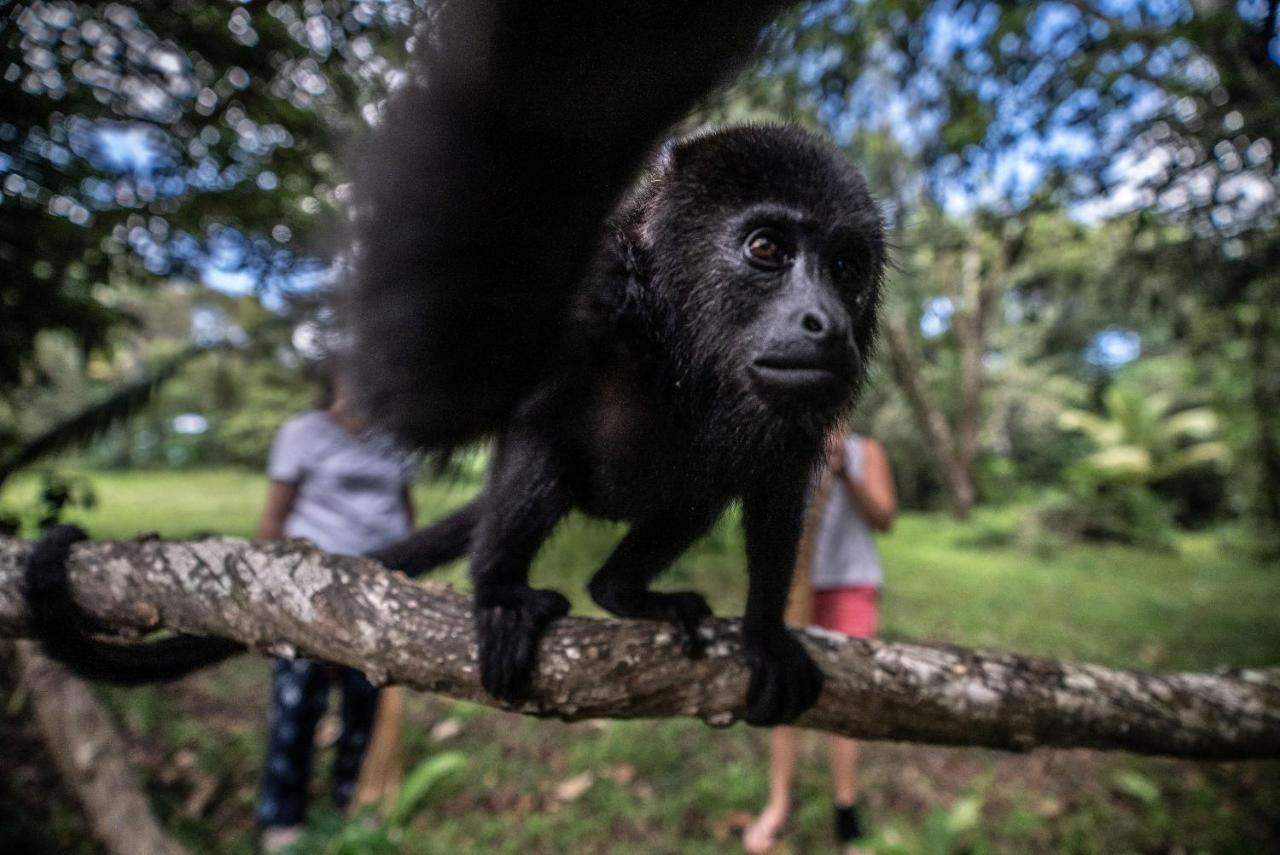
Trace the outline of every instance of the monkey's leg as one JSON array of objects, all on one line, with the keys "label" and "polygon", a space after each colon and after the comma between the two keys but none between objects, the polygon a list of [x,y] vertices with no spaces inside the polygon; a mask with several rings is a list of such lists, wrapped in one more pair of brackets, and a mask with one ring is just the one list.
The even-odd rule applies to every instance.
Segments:
[{"label": "monkey's leg", "polygon": [[701,658],[705,644],[698,632],[699,623],[712,613],[704,598],[693,591],[657,592],[649,590],[649,584],[710,527],[711,521],[701,517],[694,519],[664,518],[637,523],[627,534],[589,583],[589,591],[595,602],[608,611],[620,617],[663,620],[672,623],[681,635],[683,652],[691,658]]},{"label": "monkey's leg", "polygon": [[534,589],[527,584],[530,565],[539,548],[569,507],[563,480],[545,444],[531,438],[506,440],[494,462],[485,510],[473,537],[471,570],[482,686],[494,697],[515,703],[526,695],[535,665],[538,643],[548,623],[568,612],[569,602],[558,592]]},{"label": "monkey's leg", "polygon": [[368,555],[390,569],[402,571],[411,576],[420,575],[468,553],[473,533],[483,513],[483,494],[457,510],[414,532],[403,540]]},{"label": "monkey's leg", "polygon": [[744,499],[743,520],[748,561],[749,589],[743,624],[743,642],[751,672],[747,696],[747,721],[752,724],[773,726],[790,722],[816,702],[823,684],[823,675],[804,648],[785,627],[784,616],[802,526],[806,491],[803,483],[799,482],[774,490],[759,490]]}]

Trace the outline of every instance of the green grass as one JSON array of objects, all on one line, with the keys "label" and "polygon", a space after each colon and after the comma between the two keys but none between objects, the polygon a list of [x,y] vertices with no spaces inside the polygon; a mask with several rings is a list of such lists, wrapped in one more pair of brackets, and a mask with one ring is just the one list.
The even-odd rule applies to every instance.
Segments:
[{"label": "green grass", "polygon": [[[944,641],[1139,668],[1180,669],[1280,665],[1280,568],[1260,565],[1211,533],[1182,537],[1171,554],[1113,546],[1021,546],[1018,509],[985,510],[966,526],[936,514],[906,513],[879,543],[887,573],[882,625],[887,638]],[[444,699],[416,695],[409,704],[405,755],[410,766],[442,750],[461,750],[468,764],[464,779],[441,791],[395,839],[397,852],[721,852],[734,849],[732,822],[759,805],[765,792],[764,734],[741,726],[721,733],[689,720],[563,724],[530,720]],[[1037,752],[1025,758],[975,750],[868,745],[863,766],[864,800],[871,809],[880,852],[1022,851],[1260,851],[1278,844],[1273,805],[1280,802],[1280,774],[1274,764],[1215,766],[1079,752]],[[246,658],[169,688],[107,694],[127,728],[162,758],[143,770],[160,812],[196,852],[249,852],[267,670],[263,660]],[[101,505],[72,515],[100,539],[152,531],[178,538],[205,531],[252,536],[266,485],[257,472],[213,471],[91,473]],[[586,580],[619,538],[620,527],[574,517],[561,526],[534,566],[535,583],[562,588],[582,613],[596,613],[582,592]],[[705,590],[720,613],[740,611],[745,578],[734,513],[677,563],[663,582]],[[790,852],[821,851],[830,844],[826,774],[815,742],[801,763]],[[200,769],[223,782],[206,818],[183,817],[181,807],[191,785],[164,772],[174,751],[193,751]],[[421,485],[415,492],[422,520],[466,501],[475,484]],[[556,798],[557,784],[583,772],[592,775],[592,786],[570,803]],[[4,503],[19,506],[34,497],[35,479],[26,476],[9,485]],[[462,721],[462,733],[438,745],[426,733],[444,717]],[[329,852],[333,833],[321,830],[304,851]],[[465,585],[465,568],[456,563],[440,575]],[[67,810],[58,809],[59,845],[65,845]],[[0,818],[18,814],[12,804],[2,804]],[[3,800],[26,798],[6,788]]]}]

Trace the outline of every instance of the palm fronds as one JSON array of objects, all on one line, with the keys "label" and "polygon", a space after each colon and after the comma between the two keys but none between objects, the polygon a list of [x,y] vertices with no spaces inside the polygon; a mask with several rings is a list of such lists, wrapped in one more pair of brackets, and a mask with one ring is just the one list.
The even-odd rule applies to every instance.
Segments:
[{"label": "palm fronds", "polygon": [[155,397],[160,388],[190,361],[214,349],[206,346],[191,346],[157,366],[140,379],[124,385],[113,393],[58,422],[40,434],[23,441],[7,453],[0,455],[0,486],[13,473],[49,455],[72,448],[84,446],[99,437],[109,429],[125,422]]}]

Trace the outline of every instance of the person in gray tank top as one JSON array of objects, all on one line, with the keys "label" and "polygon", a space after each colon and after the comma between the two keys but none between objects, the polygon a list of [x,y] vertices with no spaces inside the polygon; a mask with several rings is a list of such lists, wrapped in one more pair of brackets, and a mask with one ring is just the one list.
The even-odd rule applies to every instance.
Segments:
[{"label": "person in gray tank top", "polygon": [[[798,555],[787,620],[794,625],[814,625],[856,637],[872,637],[877,630],[879,593],[883,583],[883,573],[871,532],[889,530],[896,510],[896,497],[887,457],[880,443],[840,428],[828,437],[826,466],[817,478]],[[784,831],[791,812],[791,787],[801,731],[781,726],[771,733],[770,796],[764,809],[744,831],[742,841],[747,852],[762,853],[772,849]],[[862,831],[857,805],[857,741],[828,734],[827,745],[834,790],[836,836],[846,855],[865,851],[856,845]]]}]

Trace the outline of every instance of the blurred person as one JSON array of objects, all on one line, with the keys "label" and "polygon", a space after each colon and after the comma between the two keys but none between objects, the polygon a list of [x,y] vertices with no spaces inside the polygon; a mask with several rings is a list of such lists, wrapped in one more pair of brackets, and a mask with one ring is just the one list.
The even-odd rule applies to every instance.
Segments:
[{"label": "blurred person", "polygon": [[[410,489],[415,469],[409,457],[384,436],[370,432],[355,411],[342,370],[325,371],[318,408],[289,420],[278,432],[270,453],[268,494],[260,525],[260,539],[306,538],[332,554],[362,555],[402,539],[413,529],[414,513]],[[378,707],[379,691],[357,670],[301,658],[292,660],[277,658],[274,662],[266,760],[257,812],[264,852],[276,852],[294,843],[303,832],[316,726],[326,708],[331,682],[342,686],[341,726],[332,773],[332,800],[341,811],[350,806]]]},{"label": "blurred person", "polygon": [[[828,436],[825,464],[816,485],[798,555],[787,618],[791,625],[814,625],[863,639],[874,636],[878,626],[878,605],[884,576],[871,533],[889,531],[897,506],[891,470],[883,447],[875,440],[849,432],[840,425]],[[791,814],[791,790],[801,731],[793,727],[777,727],[771,733],[770,793],[765,808],[743,832],[742,843],[748,853],[764,853],[773,847],[784,832]],[[864,833],[858,807],[857,769],[859,746],[857,740],[826,734],[826,746],[833,787],[835,836],[846,855],[862,852],[856,844]]]}]

